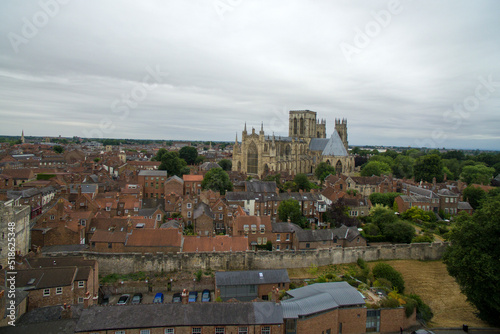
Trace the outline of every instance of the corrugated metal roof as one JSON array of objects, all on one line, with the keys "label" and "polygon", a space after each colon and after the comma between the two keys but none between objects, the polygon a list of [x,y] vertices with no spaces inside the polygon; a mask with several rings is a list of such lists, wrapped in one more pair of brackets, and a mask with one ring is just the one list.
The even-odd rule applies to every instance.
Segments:
[{"label": "corrugated metal roof", "polygon": [[332,283],[320,283],[307,286],[286,292],[294,298],[282,301],[284,318],[298,318],[298,316],[308,315],[339,307],[355,305],[364,305],[365,301],[354,287],[350,286],[347,282],[334,282]]}]

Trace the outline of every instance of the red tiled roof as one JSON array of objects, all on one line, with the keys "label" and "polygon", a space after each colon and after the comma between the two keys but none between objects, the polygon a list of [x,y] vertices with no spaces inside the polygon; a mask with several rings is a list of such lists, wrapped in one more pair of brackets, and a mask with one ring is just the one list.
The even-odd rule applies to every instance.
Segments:
[{"label": "red tiled roof", "polygon": [[186,181],[199,181],[199,182],[203,181],[203,175],[183,175],[183,180]]},{"label": "red tiled roof", "polygon": [[100,230],[96,230],[93,235],[90,241],[93,242],[117,243],[125,243],[127,238],[127,232],[115,231]]},{"label": "red tiled roof", "polygon": [[155,246],[163,246],[180,247],[181,245],[182,236],[178,229],[134,229],[129,237],[127,241],[126,246],[144,246],[148,247]]},{"label": "red tiled roof", "polygon": [[235,252],[248,250],[248,238],[244,236],[229,236],[226,235],[222,236],[207,237],[193,236],[184,236],[183,252],[214,252],[212,251],[220,252],[231,251]]}]

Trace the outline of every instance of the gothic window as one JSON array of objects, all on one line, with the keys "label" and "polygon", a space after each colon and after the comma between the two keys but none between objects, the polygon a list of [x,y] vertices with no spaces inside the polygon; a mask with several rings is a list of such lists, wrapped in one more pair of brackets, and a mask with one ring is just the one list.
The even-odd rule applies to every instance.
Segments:
[{"label": "gothic window", "polygon": [[264,149],[265,152],[269,151],[268,150],[268,144],[265,144]]},{"label": "gothic window", "polygon": [[304,120],[302,117],[300,120],[300,134],[303,135],[304,135],[305,131]]},{"label": "gothic window", "polygon": [[238,161],[238,167],[237,165],[238,171],[239,172],[241,172],[241,161]]},{"label": "gothic window", "polygon": [[247,172],[253,174],[257,174],[258,172],[258,151],[256,146],[254,142],[252,142],[249,147],[247,157]]},{"label": "gothic window", "polygon": [[341,174],[342,172],[342,164],[340,160],[338,160],[335,167],[336,171],[337,174]]},{"label": "gothic window", "polygon": [[290,145],[287,145],[285,149],[285,155],[288,156],[291,154],[291,149]]},{"label": "gothic window", "polygon": [[294,127],[293,134],[296,135],[297,135],[297,120],[298,119],[294,118]]}]

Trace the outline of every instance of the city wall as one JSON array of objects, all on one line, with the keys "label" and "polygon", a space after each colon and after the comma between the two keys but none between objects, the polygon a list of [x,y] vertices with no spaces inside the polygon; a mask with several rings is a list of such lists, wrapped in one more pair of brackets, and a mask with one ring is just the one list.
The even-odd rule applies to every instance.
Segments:
[{"label": "city wall", "polygon": [[413,244],[383,245],[362,247],[291,251],[283,251],[275,252],[261,251],[202,253],[148,253],[144,254],[136,253],[99,253],[86,251],[69,253],[46,254],[50,256],[62,256],[83,255],[87,258],[97,260],[99,264],[99,273],[104,275],[112,273],[124,274],[141,271],[150,272],[188,270],[211,269],[217,271],[240,270],[275,269],[284,268],[304,268],[312,265],[321,266],[356,262],[358,258],[368,261],[401,259],[412,260],[441,260],[448,243],[415,243]]}]

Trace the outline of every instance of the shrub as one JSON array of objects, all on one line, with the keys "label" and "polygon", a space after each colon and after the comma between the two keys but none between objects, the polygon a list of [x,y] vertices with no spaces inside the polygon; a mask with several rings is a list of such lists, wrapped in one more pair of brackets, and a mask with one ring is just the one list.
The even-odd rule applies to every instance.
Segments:
[{"label": "shrub", "polygon": [[422,236],[418,236],[412,239],[412,243],[427,243],[425,242],[432,243],[433,241],[433,239],[428,235],[420,235]]},{"label": "shrub", "polygon": [[290,282],[289,287],[290,290],[296,289],[296,284],[294,282]]},{"label": "shrub", "polygon": [[396,308],[400,306],[400,302],[397,300],[393,298],[385,298],[387,299],[382,299],[380,303],[380,306],[384,308]]},{"label": "shrub", "polygon": [[375,281],[373,284],[374,287],[387,288],[385,289],[392,290],[392,283],[388,280],[384,278],[380,278],[376,280]]},{"label": "shrub", "polygon": [[203,273],[201,269],[199,270],[195,273],[196,281],[200,282],[199,281],[201,280]]},{"label": "shrub", "polygon": [[406,297],[408,297],[412,299],[417,303],[416,308],[417,306],[417,317],[427,322],[431,320],[433,316],[433,314],[431,308],[426,304],[425,304],[419,296],[415,294],[410,294]]},{"label": "shrub", "polygon": [[373,274],[377,279],[381,278],[385,278],[391,282],[393,287],[400,293],[404,293],[405,286],[404,284],[404,280],[401,274],[391,266],[386,263],[377,263],[373,269]]},{"label": "shrub", "polygon": [[412,314],[417,307],[418,303],[413,299],[408,297],[404,298],[404,299],[406,303],[404,306],[405,310],[405,314],[408,319]]},{"label": "shrub", "polygon": [[307,271],[308,273],[312,275],[316,275],[318,271],[318,267],[314,264],[311,264],[308,270]]},{"label": "shrub", "polygon": [[362,269],[363,269],[367,268],[367,264],[366,263],[362,258],[358,258],[357,263],[358,266]]}]

